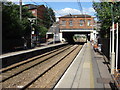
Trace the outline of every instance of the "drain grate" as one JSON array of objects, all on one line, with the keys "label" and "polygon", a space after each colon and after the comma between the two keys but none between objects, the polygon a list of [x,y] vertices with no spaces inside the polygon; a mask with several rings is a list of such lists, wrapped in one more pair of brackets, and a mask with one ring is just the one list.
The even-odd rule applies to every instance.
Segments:
[{"label": "drain grate", "polygon": [[97,78],[97,82],[100,83],[109,84],[111,81],[111,79],[109,78]]}]

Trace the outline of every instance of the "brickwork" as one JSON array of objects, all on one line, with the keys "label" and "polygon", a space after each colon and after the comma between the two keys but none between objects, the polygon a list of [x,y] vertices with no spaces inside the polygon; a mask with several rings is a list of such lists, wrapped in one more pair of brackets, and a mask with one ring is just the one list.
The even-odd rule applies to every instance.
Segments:
[{"label": "brickwork", "polygon": [[59,18],[60,29],[92,29],[93,27],[94,22],[94,18],[88,15],[73,15],[69,16],[67,15]]},{"label": "brickwork", "polygon": [[46,9],[44,5],[42,5],[38,7],[37,10],[37,14],[38,18],[43,19],[44,18],[44,14],[46,10]]},{"label": "brickwork", "polygon": [[38,6],[30,4],[27,4],[23,6],[29,7],[28,8],[31,13],[32,11],[32,13],[34,16],[39,18],[42,19],[44,18],[44,14],[46,10],[45,6],[43,5]]}]

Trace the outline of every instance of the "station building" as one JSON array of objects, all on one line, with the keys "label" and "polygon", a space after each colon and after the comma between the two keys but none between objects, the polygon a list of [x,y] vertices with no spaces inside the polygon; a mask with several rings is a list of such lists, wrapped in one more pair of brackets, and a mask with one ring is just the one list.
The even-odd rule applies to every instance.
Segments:
[{"label": "station building", "polygon": [[59,23],[60,35],[61,37],[59,38],[64,38],[71,42],[73,41],[73,36],[76,34],[82,34],[86,35],[88,40],[94,40],[96,39],[96,35],[97,33],[95,29],[94,30],[95,26],[95,22],[94,17],[93,17],[89,15],[84,14],[78,15],[73,15],[69,14],[71,15],[67,15],[60,17],[59,18]]}]

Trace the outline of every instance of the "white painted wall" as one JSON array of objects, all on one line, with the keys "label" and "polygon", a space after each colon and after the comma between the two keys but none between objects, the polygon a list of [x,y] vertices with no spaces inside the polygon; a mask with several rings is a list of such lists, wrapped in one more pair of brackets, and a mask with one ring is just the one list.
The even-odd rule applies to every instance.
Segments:
[{"label": "white painted wall", "polygon": [[94,35],[92,31],[90,34],[90,41],[94,40]]},{"label": "white painted wall", "polygon": [[62,37],[63,37],[61,32],[60,34],[59,32],[60,40],[62,43]]}]

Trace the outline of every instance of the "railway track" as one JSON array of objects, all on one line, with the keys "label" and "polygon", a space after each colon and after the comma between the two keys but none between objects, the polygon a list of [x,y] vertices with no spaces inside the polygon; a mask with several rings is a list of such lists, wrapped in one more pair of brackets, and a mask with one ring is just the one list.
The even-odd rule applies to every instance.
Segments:
[{"label": "railway track", "polygon": [[[22,62],[16,64],[5,69],[1,70],[2,79],[1,82],[3,82],[10,78],[19,74],[26,70],[27,70],[33,67],[38,64],[39,64],[52,57],[54,56],[52,55],[58,54],[62,52],[72,46],[66,46],[61,48],[60,48],[47,53],[34,57]],[[43,57],[45,58],[42,58]]]},{"label": "railway track", "polygon": [[[69,65],[72,61],[74,59],[70,59],[71,58],[69,57],[74,58],[82,46],[76,45],[69,45],[52,51],[38,56],[32,58],[17,64],[7,68],[8,69],[5,69],[1,70],[2,74],[1,72],[2,77],[3,77],[1,81],[3,88],[19,88],[23,89],[30,88],[51,88],[55,85],[56,81],[58,81],[60,77],[64,72],[65,70]],[[49,83],[50,84],[45,84],[45,83],[47,80],[44,80],[45,78],[49,80],[48,81]],[[75,53],[76,51],[76,54],[72,56],[72,53]],[[70,58],[69,62],[65,61],[69,58],[69,60]],[[52,76],[52,77],[48,79],[48,78],[50,76]],[[56,78],[54,82],[54,80],[55,76],[57,79]],[[67,58],[66,60],[64,59]],[[57,68],[59,69],[58,71]],[[71,57],[70,55],[71,53]],[[57,67],[61,67],[59,68]],[[50,75],[48,75],[49,73]],[[47,74],[48,76],[46,76]],[[62,66],[63,65],[65,66]],[[65,68],[62,68],[63,67]],[[53,74],[50,74],[51,73]],[[53,80],[50,80],[51,79]],[[53,85],[50,85],[51,84]]]}]

